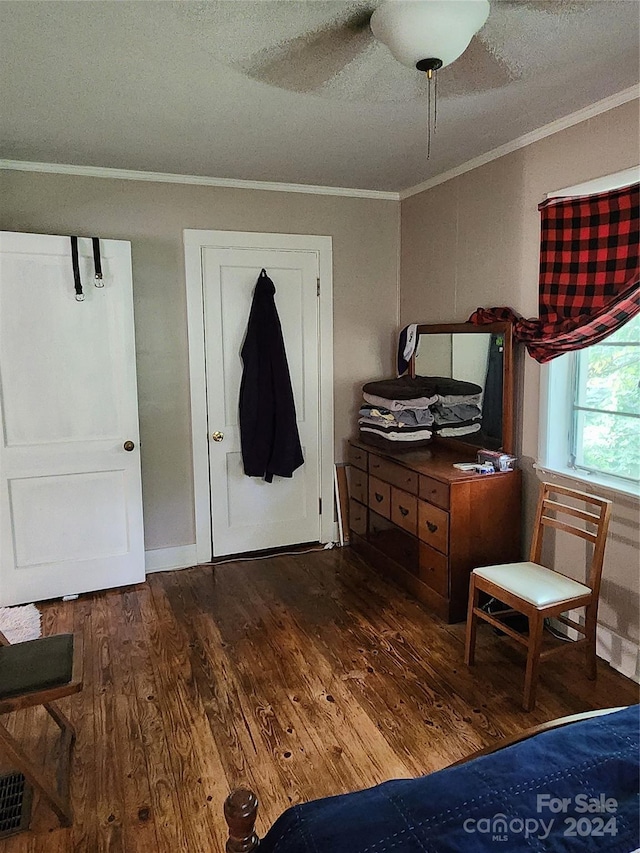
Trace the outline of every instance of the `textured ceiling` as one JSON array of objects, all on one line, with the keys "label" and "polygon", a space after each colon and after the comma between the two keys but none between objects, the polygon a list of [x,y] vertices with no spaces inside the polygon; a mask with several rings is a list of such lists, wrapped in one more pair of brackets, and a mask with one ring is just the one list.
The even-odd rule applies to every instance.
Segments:
[{"label": "textured ceiling", "polygon": [[1,129],[0,156],[6,158],[258,180],[395,190],[415,185],[550,122],[638,83],[640,29],[637,0],[546,0],[492,0],[488,21],[461,58],[440,73],[437,129],[429,162],[426,158],[426,100],[424,76],[398,64],[372,36],[365,21],[377,2],[324,0],[223,0],[219,2],[98,2],[0,2],[0,67]]}]

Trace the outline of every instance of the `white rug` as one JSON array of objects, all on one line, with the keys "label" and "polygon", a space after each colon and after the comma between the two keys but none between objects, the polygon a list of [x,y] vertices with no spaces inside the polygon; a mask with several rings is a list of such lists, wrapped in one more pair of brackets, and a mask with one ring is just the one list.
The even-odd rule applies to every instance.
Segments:
[{"label": "white rug", "polygon": [[41,637],[41,615],[35,605],[30,604],[25,606],[7,607],[0,607],[0,630],[11,643],[21,642]]}]

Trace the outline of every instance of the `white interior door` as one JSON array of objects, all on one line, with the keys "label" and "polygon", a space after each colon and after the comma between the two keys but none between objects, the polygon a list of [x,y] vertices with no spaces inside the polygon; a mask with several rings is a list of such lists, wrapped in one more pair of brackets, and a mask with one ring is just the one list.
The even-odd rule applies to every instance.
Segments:
[{"label": "white interior door", "polygon": [[[232,248],[204,248],[202,252],[202,278],[204,309],[213,553],[217,556],[320,540],[320,468],[318,330],[318,252],[269,249]],[[290,478],[274,477],[272,484],[244,474],[241,451],[238,408],[242,366],[240,354],[247,326],[255,283],[263,266],[276,287],[275,300],[282,328],[295,402],[299,434],[305,462]],[[223,440],[213,441],[213,433],[222,433]]]},{"label": "white interior door", "polygon": [[[79,238],[80,270],[86,300],[78,302],[75,297],[69,237],[0,232],[0,605],[17,604],[138,582],[145,578],[130,245],[125,241],[100,240],[105,287],[95,288],[91,240]],[[124,442],[133,442],[133,449],[127,453]]]}]

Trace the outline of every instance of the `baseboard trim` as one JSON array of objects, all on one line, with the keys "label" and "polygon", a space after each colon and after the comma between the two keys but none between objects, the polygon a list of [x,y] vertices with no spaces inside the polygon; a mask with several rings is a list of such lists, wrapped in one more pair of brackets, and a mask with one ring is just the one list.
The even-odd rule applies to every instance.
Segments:
[{"label": "baseboard trim", "polygon": [[172,547],[145,551],[145,565],[147,574],[156,572],[167,571],[192,567],[197,565],[197,552],[195,544]]},{"label": "baseboard trim", "polygon": [[[597,656],[606,661],[614,669],[637,683],[640,683],[640,647],[632,641],[618,635],[606,626],[598,624],[596,638],[596,650]],[[555,619],[550,619],[554,629],[574,640],[579,638],[578,632]],[[569,618],[575,621],[580,621],[581,612],[579,609],[567,613]]]}]

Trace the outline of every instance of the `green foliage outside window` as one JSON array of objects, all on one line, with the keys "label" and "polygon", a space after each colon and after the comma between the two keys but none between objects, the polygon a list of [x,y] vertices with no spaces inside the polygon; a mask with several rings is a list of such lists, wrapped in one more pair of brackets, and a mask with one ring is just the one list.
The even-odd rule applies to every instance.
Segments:
[{"label": "green foliage outside window", "polygon": [[574,414],[573,450],[575,466],[640,481],[640,314],[630,321],[604,341],[576,353],[577,363],[577,375]]}]

